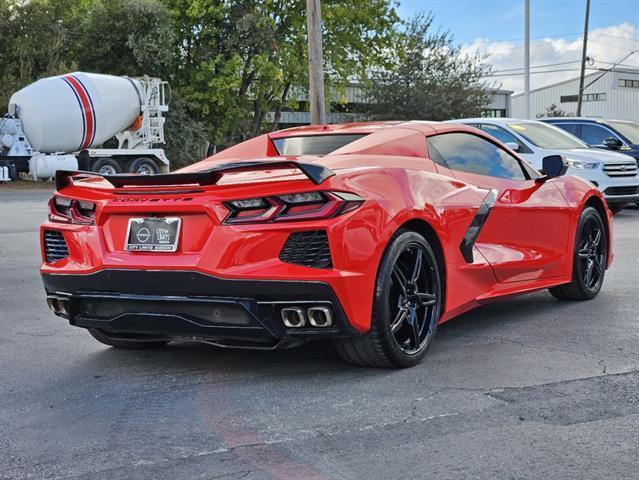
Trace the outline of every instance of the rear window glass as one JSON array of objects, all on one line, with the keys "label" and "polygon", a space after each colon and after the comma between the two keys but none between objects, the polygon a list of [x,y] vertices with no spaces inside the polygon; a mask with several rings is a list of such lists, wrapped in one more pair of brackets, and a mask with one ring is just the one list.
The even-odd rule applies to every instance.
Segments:
[{"label": "rear window glass", "polygon": [[279,138],[273,140],[276,148],[280,155],[289,155],[293,156],[302,155],[317,155],[321,156],[326,155],[350,143],[366,136],[366,134],[336,134],[332,135],[324,135],[302,136]]}]

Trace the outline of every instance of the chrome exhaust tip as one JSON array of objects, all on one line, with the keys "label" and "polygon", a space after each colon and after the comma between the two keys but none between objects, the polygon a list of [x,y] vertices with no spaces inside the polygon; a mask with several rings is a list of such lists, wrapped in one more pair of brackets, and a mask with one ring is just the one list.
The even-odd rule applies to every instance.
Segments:
[{"label": "chrome exhaust tip", "polygon": [[330,327],[333,323],[331,310],[326,307],[312,307],[308,309],[308,316],[309,322],[312,326],[317,327]]},{"label": "chrome exhaust tip", "polygon": [[281,309],[281,315],[283,322],[286,327],[293,328],[303,328],[306,324],[306,316],[304,310],[300,308],[296,307],[286,307]]},{"label": "chrome exhaust tip", "polygon": [[58,302],[58,310],[59,314],[65,318],[68,318],[69,314],[69,310],[68,305],[69,307],[69,301],[65,299],[59,299]]},{"label": "chrome exhaust tip", "polygon": [[61,298],[53,297],[46,297],[47,304],[52,312],[56,315],[60,316],[64,318],[69,318],[69,300]]},{"label": "chrome exhaust tip", "polygon": [[56,298],[48,297],[46,300],[47,304],[52,312],[55,314],[59,311],[58,302]]}]

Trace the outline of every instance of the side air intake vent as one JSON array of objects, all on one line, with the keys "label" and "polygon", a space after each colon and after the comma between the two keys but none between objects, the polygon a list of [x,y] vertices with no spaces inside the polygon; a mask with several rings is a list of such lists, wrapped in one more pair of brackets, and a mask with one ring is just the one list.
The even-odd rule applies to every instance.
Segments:
[{"label": "side air intake vent", "polygon": [[67,257],[69,253],[67,245],[61,232],[54,230],[44,230],[44,243],[45,257],[47,262],[52,262],[60,260]]},{"label": "side air intake vent", "polygon": [[292,233],[287,240],[280,254],[280,258],[283,262],[301,265],[316,268],[332,268],[332,260],[327,235],[325,231],[307,231]]}]

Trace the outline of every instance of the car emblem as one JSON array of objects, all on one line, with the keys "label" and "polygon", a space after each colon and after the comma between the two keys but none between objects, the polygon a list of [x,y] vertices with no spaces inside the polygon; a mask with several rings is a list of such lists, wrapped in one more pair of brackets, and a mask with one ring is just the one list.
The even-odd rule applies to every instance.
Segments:
[{"label": "car emblem", "polygon": [[146,243],[150,239],[151,235],[149,230],[145,227],[143,227],[136,233],[136,237],[139,242],[142,243]]},{"label": "car emblem", "polygon": [[620,169],[623,171],[627,170],[628,166],[626,165],[622,165],[621,164]]}]

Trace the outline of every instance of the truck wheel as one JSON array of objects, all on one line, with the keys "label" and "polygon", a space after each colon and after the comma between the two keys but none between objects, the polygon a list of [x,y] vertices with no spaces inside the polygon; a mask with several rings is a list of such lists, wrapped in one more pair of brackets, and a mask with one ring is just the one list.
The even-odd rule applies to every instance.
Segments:
[{"label": "truck wheel", "polygon": [[140,157],[131,161],[128,166],[127,169],[128,172],[133,173],[144,175],[153,175],[159,173],[159,168],[157,164],[153,159],[146,157]]},{"label": "truck wheel", "polygon": [[98,173],[102,175],[113,175],[118,174],[122,172],[121,166],[112,158],[102,158],[94,161],[91,167],[91,171]]}]

